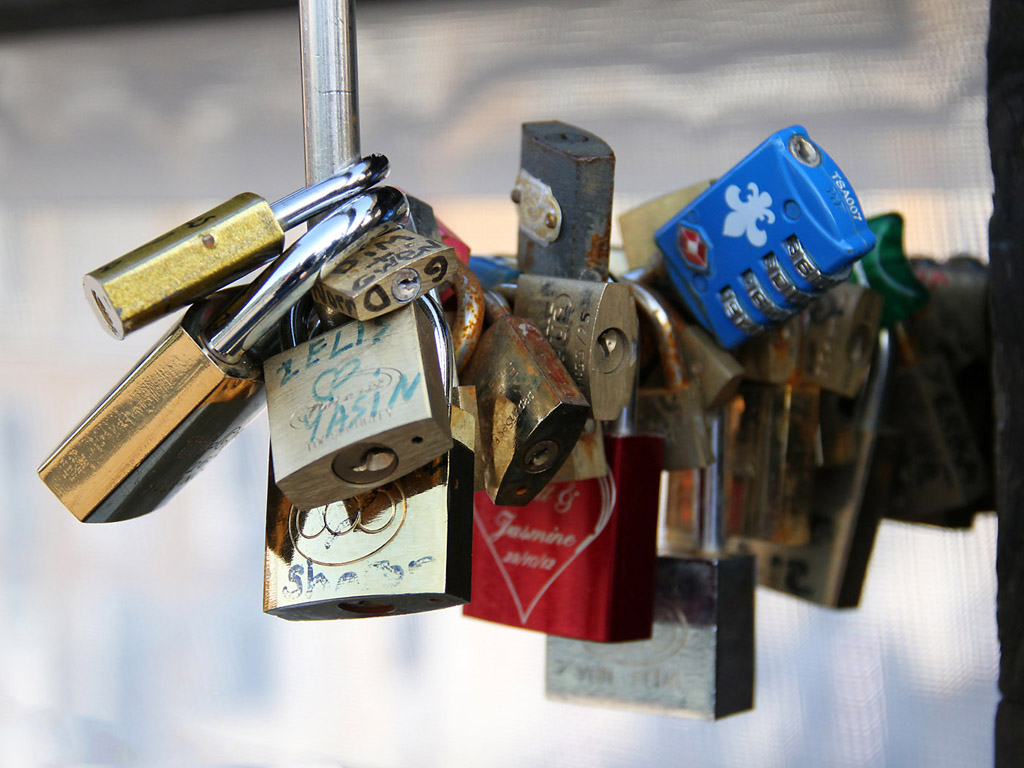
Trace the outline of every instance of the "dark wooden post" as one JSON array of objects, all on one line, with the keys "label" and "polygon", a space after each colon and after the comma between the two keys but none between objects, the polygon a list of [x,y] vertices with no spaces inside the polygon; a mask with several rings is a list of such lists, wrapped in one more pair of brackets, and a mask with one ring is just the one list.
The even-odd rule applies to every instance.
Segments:
[{"label": "dark wooden post", "polygon": [[997,619],[1001,653],[999,686],[1002,698],[997,711],[995,733],[996,767],[1024,766],[1024,471],[1024,302],[1020,301],[1024,290],[1024,4],[1016,0],[991,0],[988,54],[988,130],[994,180],[994,208],[990,226],[991,313],[994,344],[993,365],[996,411],[996,504],[999,522],[997,553]]}]

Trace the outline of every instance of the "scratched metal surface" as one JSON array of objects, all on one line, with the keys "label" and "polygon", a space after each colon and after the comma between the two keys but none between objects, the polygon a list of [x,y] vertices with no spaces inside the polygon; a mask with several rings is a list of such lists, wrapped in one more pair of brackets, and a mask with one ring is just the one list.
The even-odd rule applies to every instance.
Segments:
[{"label": "scratched metal surface", "polygon": [[[303,180],[296,15],[270,15],[4,39],[0,48],[0,426],[0,765],[177,765],[635,765],[687,757],[704,765],[979,765],[991,763],[997,653],[994,618],[994,519],[984,517],[967,533],[883,523],[860,611],[834,613],[761,590],[757,607],[757,710],[714,725],[545,702],[543,637],[463,618],[458,612],[354,622],[289,623],[261,614],[267,428],[260,419],[165,508],[140,520],[109,526],[79,525],[33,476],[37,463],[163,331],[149,328],[118,345],[98,327],[78,287],[81,274],[245,188],[277,198]],[[984,121],[985,4],[952,0],[691,0],[604,0],[583,8],[507,2],[368,4],[359,15],[363,147],[392,156],[393,182],[434,203],[440,217],[480,251],[515,247],[514,213],[507,197],[518,168],[520,122],[556,118],[593,130],[616,150],[616,210],[719,173],[776,128],[801,121],[849,173],[869,213],[902,209],[911,251],[938,255],[985,251],[991,189]]]}]

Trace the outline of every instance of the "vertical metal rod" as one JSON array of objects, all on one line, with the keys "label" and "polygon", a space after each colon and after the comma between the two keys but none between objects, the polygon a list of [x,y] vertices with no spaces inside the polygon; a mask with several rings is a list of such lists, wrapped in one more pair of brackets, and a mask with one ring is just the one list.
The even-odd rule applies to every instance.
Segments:
[{"label": "vertical metal rod", "polygon": [[326,179],[360,156],[356,40],[354,0],[299,0],[300,20],[300,47],[305,147],[306,183],[311,184]]},{"label": "vertical metal rod", "polygon": [[697,529],[697,548],[701,553],[716,555],[722,552],[725,542],[724,512],[725,508],[724,490],[725,484],[725,459],[724,455],[725,437],[725,418],[722,412],[706,414],[710,424],[711,449],[716,457],[715,463],[698,471],[699,486],[698,513],[696,521]]}]

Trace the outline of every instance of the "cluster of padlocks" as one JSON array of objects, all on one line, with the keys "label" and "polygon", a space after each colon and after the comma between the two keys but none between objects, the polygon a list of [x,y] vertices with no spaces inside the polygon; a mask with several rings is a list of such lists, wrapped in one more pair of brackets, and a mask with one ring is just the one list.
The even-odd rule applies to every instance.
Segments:
[{"label": "cluster of padlocks", "polygon": [[[520,222],[516,257],[475,257],[424,202],[382,184],[389,163],[379,154],[353,163],[339,174],[272,204],[243,194],[85,276],[86,296],[116,338],[190,304],[182,319],[45,461],[38,473],[63,504],[83,522],[121,521],[145,514],[162,504],[267,404],[271,439],[266,526],[264,611],[292,620],[397,615],[464,604],[465,615],[548,633],[546,686],[549,696],[715,718],[753,707],[755,583],[835,608],[857,605],[879,516],[962,527],[990,502],[990,399],[975,374],[987,369],[986,270],[969,258],[940,263],[905,258],[898,214],[867,220],[846,176],[799,125],[775,133],[721,178],[666,195],[620,216],[622,250],[610,248],[614,153],[598,136],[562,122],[524,124],[520,167],[511,196]],[[285,229],[305,220],[309,229],[285,250]],[[226,287],[262,266],[247,285]]]}]

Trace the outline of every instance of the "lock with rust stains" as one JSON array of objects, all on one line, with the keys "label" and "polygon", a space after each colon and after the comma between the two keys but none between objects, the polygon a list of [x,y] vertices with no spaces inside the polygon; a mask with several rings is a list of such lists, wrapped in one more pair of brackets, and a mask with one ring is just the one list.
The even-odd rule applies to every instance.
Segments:
[{"label": "lock with rust stains", "polygon": [[495,504],[521,506],[531,501],[556,474],[571,452],[584,428],[590,409],[575,383],[542,334],[528,319],[513,316],[504,300],[492,292],[486,292],[485,299],[488,326],[466,368],[464,381],[476,387],[483,451],[478,460],[484,461],[485,488]]},{"label": "lock with rust stains", "polygon": [[[469,600],[472,553],[473,417],[453,403],[450,416],[452,449],[398,479],[347,499],[308,509],[295,506],[272,481],[269,485],[265,557],[264,612],[288,619],[335,619],[407,614],[464,604]],[[441,352],[446,364],[445,389],[457,384],[448,348]],[[439,310],[430,314],[445,344],[451,346]]]}]

